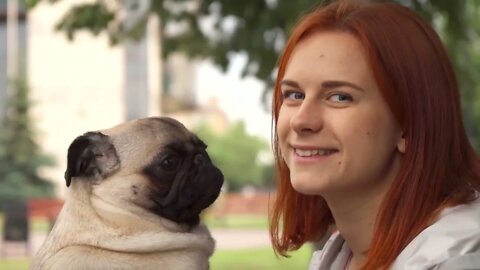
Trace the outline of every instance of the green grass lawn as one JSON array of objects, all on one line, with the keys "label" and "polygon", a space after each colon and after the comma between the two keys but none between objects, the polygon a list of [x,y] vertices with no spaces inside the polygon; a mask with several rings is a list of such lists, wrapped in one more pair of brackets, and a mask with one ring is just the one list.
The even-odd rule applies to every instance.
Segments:
[{"label": "green grass lawn", "polygon": [[276,257],[271,247],[239,250],[216,250],[210,261],[211,270],[268,270],[272,269],[279,270],[306,270],[312,253],[310,246],[304,246],[299,250],[291,254],[290,258]]},{"label": "green grass lawn", "polygon": [[[235,250],[217,250],[211,258],[210,261],[211,270],[242,270],[246,269],[251,270],[298,270],[307,269],[311,254],[311,247],[306,246],[291,254],[290,258],[279,257],[277,258],[270,247],[262,248]],[[8,260],[0,260],[0,270],[23,270],[28,268],[29,264],[29,259],[10,259]]]},{"label": "green grass lawn", "polygon": [[29,263],[30,261],[27,259],[10,259],[6,260],[0,260],[0,270],[24,270],[28,269]]},{"label": "green grass lawn", "polygon": [[227,215],[221,218],[211,216],[207,214],[203,219],[206,225],[210,228],[226,228],[233,229],[237,228],[246,229],[268,229],[268,220],[266,216],[256,215]]}]

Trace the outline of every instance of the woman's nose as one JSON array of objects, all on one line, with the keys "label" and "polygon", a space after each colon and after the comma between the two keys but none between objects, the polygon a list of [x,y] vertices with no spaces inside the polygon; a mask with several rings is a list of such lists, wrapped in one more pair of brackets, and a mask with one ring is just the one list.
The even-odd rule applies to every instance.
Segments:
[{"label": "woman's nose", "polygon": [[298,133],[312,133],[317,132],[323,128],[323,122],[320,105],[315,103],[304,100],[304,101],[299,108],[294,114],[291,119],[290,125],[293,130]]}]

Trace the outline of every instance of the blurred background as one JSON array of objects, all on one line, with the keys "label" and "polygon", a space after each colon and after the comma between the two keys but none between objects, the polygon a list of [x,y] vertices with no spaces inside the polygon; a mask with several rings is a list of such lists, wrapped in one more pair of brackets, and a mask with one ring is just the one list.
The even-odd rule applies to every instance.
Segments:
[{"label": "blurred background", "polygon": [[[217,241],[217,249],[211,260],[211,269],[306,269],[313,249],[309,244],[285,258],[277,258],[271,249],[267,229],[268,206],[275,194],[275,178],[271,145],[270,99],[276,70],[276,62],[291,28],[304,13],[327,1],[303,0],[68,0],[0,0],[0,269],[27,269],[30,259],[45,239],[66,197],[66,188],[63,176],[66,165],[66,152],[73,139],[87,131],[107,128],[128,120],[149,116],[171,116],[181,121],[207,143],[209,154],[224,173],[226,182],[222,193],[214,205],[205,212],[203,217]],[[480,145],[480,12],[480,0],[397,0],[397,2],[415,9],[435,27],[448,49],[457,72],[461,89],[465,124],[472,143],[477,149]]]}]

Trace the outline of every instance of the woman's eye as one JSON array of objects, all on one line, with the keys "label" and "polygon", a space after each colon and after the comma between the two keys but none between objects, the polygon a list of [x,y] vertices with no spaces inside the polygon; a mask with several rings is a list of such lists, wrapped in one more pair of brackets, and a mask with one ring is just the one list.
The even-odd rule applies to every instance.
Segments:
[{"label": "woman's eye", "polygon": [[296,100],[301,100],[305,98],[305,94],[301,92],[292,90],[288,90],[283,92],[283,99]]},{"label": "woman's eye", "polygon": [[329,96],[328,100],[339,103],[344,103],[353,101],[353,99],[350,95],[346,94],[334,94]]}]

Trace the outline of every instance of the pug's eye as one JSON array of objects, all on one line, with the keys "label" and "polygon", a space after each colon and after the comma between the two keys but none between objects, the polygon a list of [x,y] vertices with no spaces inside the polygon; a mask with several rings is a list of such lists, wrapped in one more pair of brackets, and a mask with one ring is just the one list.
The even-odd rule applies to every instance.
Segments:
[{"label": "pug's eye", "polygon": [[167,155],[161,160],[160,165],[162,168],[163,169],[167,171],[172,171],[177,169],[180,163],[180,159],[178,156],[174,155]]}]

